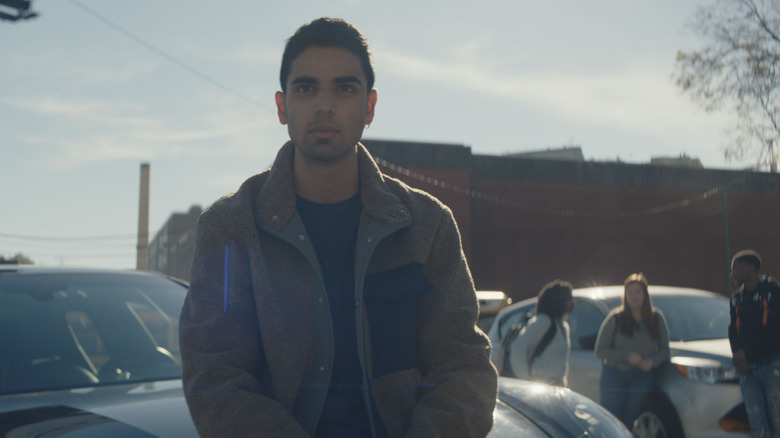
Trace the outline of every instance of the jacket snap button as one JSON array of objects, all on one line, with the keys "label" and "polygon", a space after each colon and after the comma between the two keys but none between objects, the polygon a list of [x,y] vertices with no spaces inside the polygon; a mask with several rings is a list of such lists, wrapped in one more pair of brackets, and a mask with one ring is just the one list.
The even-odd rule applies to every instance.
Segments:
[{"label": "jacket snap button", "polygon": [[319,370],[322,372],[324,372],[325,368],[324,366],[320,366]]},{"label": "jacket snap button", "polygon": [[372,235],[368,235],[370,236],[367,236],[366,241],[367,243],[371,243],[373,240],[374,239]]},{"label": "jacket snap button", "polygon": [[272,218],[272,219],[274,222],[278,222],[279,221],[279,217],[276,215],[275,214]]},{"label": "jacket snap button", "polygon": [[305,240],[305,236],[303,234],[299,234],[298,238],[302,241]]}]

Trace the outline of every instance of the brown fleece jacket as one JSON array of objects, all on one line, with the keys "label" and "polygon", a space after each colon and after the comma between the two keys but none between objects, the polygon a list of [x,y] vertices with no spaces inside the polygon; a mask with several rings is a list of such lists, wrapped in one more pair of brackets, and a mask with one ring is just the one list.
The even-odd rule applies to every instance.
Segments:
[{"label": "brown fleece jacket", "polygon": [[[333,343],[327,299],[317,260],[295,208],[292,168],[294,148],[289,142],[281,149],[271,169],[248,179],[237,192],[219,200],[199,218],[190,289],[181,315],[180,336],[185,396],[199,433],[205,437],[303,437],[313,435],[322,410],[333,361]],[[478,310],[474,287],[460,244],[460,237],[451,211],[433,197],[382,174],[365,148],[358,144],[361,201],[363,209],[356,253],[356,308],[360,315],[357,331],[361,363],[385,427],[391,437],[482,437],[490,431],[497,392],[497,378],[486,336],[475,327]],[[426,289],[413,282],[415,267],[424,274]],[[397,319],[383,309],[406,309]],[[412,357],[410,363],[397,362],[399,357]]]}]

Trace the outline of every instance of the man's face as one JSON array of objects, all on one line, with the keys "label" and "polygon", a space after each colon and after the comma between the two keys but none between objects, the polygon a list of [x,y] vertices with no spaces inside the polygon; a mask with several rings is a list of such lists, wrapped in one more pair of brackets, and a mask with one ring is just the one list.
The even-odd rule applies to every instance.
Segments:
[{"label": "man's face", "polygon": [[743,261],[735,261],[732,266],[731,271],[731,276],[732,282],[735,287],[739,287],[743,285],[746,281],[749,273],[752,266],[747,263]]},{"label": "man's face", "polygon": [[289,134],[297,153],[310,162],[326,163],[336,161],[354,152],[356,144],[360,140],[365,125],[372,122],[377,98],[376,91],[366,89],[366,77],[359,58],[349,50],[341,47],[331,47],[311,46],[292,61],[290,74],[287,79],[287,93],[276,93],[276,103],[280,122],[287,125]]}]

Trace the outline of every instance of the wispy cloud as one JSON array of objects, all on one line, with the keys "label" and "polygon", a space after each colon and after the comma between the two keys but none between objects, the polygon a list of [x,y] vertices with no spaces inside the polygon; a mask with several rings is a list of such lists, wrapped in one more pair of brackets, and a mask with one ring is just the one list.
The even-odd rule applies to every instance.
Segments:
[{"label": "wispy cloud", "polygon": [[63,50],[49,50],[38,53],[9,53],[9,58],[0,67],[0,75],[22,81],[32,81],[49,84],[59,89],[110,84],[125,83],[159,69],[159,64],[149,59],[128,59],[118,54],[96,51],[92,48],[83,48],[77,51]]},{"label": "wispy cloud", "polygon": [[160,115],[160,111],[135,102],[118,102],[54,96],[28,96],[24,98],[0,98],[0,105],[6,105],[32,113],[40,120],[46,121],[29,134],[21,135],[18,140],[29,145],[48,148],[45,165],[51,167],[74,167],[82,164],[127,159],[152,159],[157,157],[200,156],[236,154],[244,155],[265,154],[255,147],[263,129],[277,128],[267,116],[258,117],[258,112],[265,112],[252,108],[248,111],[245,104],[236,104],[235,100],[216,93],[212,98],[211,105],[204,105],[203,110],[190,113],[186,119],[182,120],[171,114]]},{"label": "wispy cloud", "polygon": [[222,61],[240,63],[248,65],[269,65],[277,69],[281,58],[283,47],[275,45],[273,46],[265,43],[252,41],[246,42],[245,41],[229,47],[227,51],[222,48],[216,47],[210,54],[210,59],[217,61]]},{"label": "wispy cloud", "polygon": [[143,107],[137,103],[68,98],[50,95],[15,97],[0,98],[0,103],[33,113],[39,116],[52,117],[58,117],[82,124],[105,124],[116,126],[139,128],[146,128],[153,124],[153,120],[132,114],[143,112]]},{"label": "wispy cloud", "polygon": [[472,48],[454,59],[444,61],[418,57],[386,50],[375,58],[383,70],[406,81],[430,83],[462,92],[484,93],[487,97],[512,101],[525,106],[552,113],[578,123],[592,123],[646,131],[655,131],[677,122],[683,114],[689,114],[694,107],[678,97],[666,69],[645,65],[628,65],[618,70],[605,73],[575,71],[570,73],[546,73],[517,71],[512,73],[479,59],[476,50]]}]

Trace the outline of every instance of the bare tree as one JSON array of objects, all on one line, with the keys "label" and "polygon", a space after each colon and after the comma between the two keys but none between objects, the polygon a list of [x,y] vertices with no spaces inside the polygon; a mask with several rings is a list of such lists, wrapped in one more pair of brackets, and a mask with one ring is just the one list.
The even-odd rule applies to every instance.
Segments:
[{"label": "bare tree", "polygon": [[725,107],[736,112],[737,121],[731,134],[730,142],[723,148],[726,161],[738,161],[755,160],[756,168],[769,168],[773,173],[777,171],[778,148],[780,144],[780,106],[778,100],[780,81],[780,0],[719,0],[707,7],[699,7],[690,26],[695,33],[705,38],[709,45],[698,51],[686,52],[678,51],[673,78],[681,90],[708,111],[720,110]]},{"label": "bare tree", "polygon": [[34,264],[34,262],[28,257],[22,253],[17,253],[16,255],[10,258],[6,258],[0,255],[0,264]]}]

